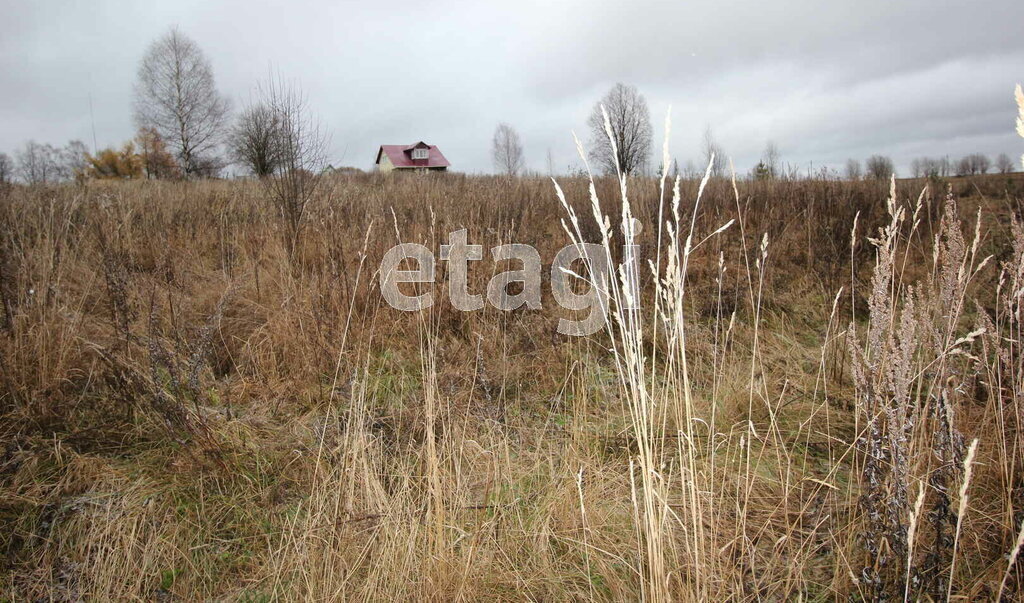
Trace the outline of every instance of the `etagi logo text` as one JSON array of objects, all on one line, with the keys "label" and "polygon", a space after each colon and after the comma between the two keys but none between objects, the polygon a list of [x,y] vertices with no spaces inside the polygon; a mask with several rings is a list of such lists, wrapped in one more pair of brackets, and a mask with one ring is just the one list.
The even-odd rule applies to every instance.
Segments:
[{"label": "etagi logo text", "polygon": [[[588,336],[600,330],[607,320],[609,263],[605,249],[599,243],[569,244],[558,251],[550,267],[551,294],[560,306],[571,311],[589,311],[583,320],[558,319],[558,333],[574,336]],[[433,292],[428,291],[412,296],[403,294],[398,286],[402,283],[435,283],[436,257],[426,246],[413,243],[403,243],[392,247],[384,256],[379,269],[380,288],[388,304],[397,310],[413,312],[430,308],[434,302]],[[495,274],[487,284],[485,295],[488,302],[499,310],[510,311],[525,306],[533,311],[541,308],[542,261],[536,249],[527,244],[505,244],[491,248],[490,253],[494,261],[518,260],[523,268]],[[483,260],[483,246],[468,244],[466,229],[449,233],[448,244],[440,246],[440,259],[447,262],[449,299],[456,309],[468,312],[484,308],[484,294],[470,292],[467,281],[469,262]],[[585,282],[587,291],[583,294],[574,290],[572,280]],[[520,293],[510,294],[508,290],[512,283],[521,283]],[[625,252],[626,259],[638,257],[634,245]],[[398,269],[405,260],[415,264],[415,269]],[[626,273],[636,274],[635,266]],[[636,296],[625,296],[632,301]],[[578,262],[578,268],[574,270],[573,265]]]}]

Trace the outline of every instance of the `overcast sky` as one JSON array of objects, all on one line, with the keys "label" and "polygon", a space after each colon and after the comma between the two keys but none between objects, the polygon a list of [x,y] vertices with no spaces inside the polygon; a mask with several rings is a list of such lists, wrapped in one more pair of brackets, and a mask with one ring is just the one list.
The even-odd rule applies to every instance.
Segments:
[{"label": "overcast sky", "polygon": [[891,155],[902,170],[918,155],[958,157],[971,151],[1020,157],[1024,142],[1014,132],[1013,84],[1024,79],[1024,1],[859,0],[855,1],[573,1],[459,2],[439,0],[360,2],[217,2],[210,0],[84,1],[0,0],[0,150],[10,153],[29,139],[60,145],[77,138],[93,146],[90,94],[98,146],[118,145],[134,135],[131,104],[137,66],[148,44],[175,25],[200,45],[212,63],[220,90],[239,107],[247,101],[256,83],[272,69],[299,82],[333,137],[333,164],[370,168],[378,145],[424,141],[439,145],[457,171],[491,172],[490,141],[497,122],[510,122],[523,137],[528,167],[546,171],[548,149],[559,171],[577,163],[572,131],[587,139],[586,118],[601,95],[617,81],[637,86],[650,105],[655,132],[655,157],[660,155],[665,111],[672,105],[671,151],[681,164],[699,158],[702,134],[708,127],[740,171],[752,167],[768,139],[776,141],[785,163],[841,166],[849,156],[862,160],[874,152]]}]

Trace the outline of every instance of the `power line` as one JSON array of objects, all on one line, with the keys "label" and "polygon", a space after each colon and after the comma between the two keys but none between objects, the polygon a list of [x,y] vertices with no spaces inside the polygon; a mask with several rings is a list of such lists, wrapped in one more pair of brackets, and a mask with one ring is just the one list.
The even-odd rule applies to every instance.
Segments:
[{"label": "power line", "polygon": [[94,116],[92,96],[91,89],[91,72],[89,75],[89,91],[88,95],[90,115],[92,133],[93,143],[93,155],[96,155],[97,151],[97,144],[95,122]]}]

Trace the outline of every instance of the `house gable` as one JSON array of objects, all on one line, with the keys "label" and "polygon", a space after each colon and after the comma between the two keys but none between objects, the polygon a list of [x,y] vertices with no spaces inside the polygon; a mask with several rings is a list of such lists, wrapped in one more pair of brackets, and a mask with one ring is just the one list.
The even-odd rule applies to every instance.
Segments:
[{"label": "house gable", "polygon": [[394,168],[394,164],[390,160],[388,156],[384,151],[383,147],[381,147],[378,152],[375,164],[377,167],[378,171],[385,172],[389,172]]},{"label": "house gable", "polygon": [[380,145],[375,163],[381,172],[387,172],[393,170],[444,171],[451,165],[436,145],[430,145],[422,141],[409,145]]}]

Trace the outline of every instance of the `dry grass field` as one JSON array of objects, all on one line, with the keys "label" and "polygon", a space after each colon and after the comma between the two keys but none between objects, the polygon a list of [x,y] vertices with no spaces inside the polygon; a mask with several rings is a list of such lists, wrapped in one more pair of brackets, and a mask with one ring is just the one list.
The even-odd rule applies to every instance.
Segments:
[{"label": "dry grass field", "polygon": [[[1016,560],[1024,511],[1024,178],[1003,176],[889,182],[709,180],[678,183],[630,178],[627,212],[616,180],[597,180],[593,192],[609,222],[608,254],[621,258],[623,216],[640,219],[641,310],[626,310],[616,282],[608,330],[583,339],[556,333],[557,318],[571,316],[551,299],[547,266],[572,235],[602,244],[587,179],[558,179],[566,201],[578,218],[577,232],[550,179],[420,175],[394,177],[333,175],[309,206],[295,253],[286,252],[280,219],[255,181],[123,182],[5,189],[0,201],[0,600],[636,600],[1018,599],[1024,591],[1024,571]],[[470,265],[470,290],[480,294],[493,274],[510,268],[486,252],[499,243],[531,243],[544,261],[543,310],[458,312],[447,300],[445,262],[438,262],[434,307],[421,313],[398,312],[383,302],[377,271],[383,253],[397,242],[420,242],[434,251],[461,227],[486,258]]]}]

